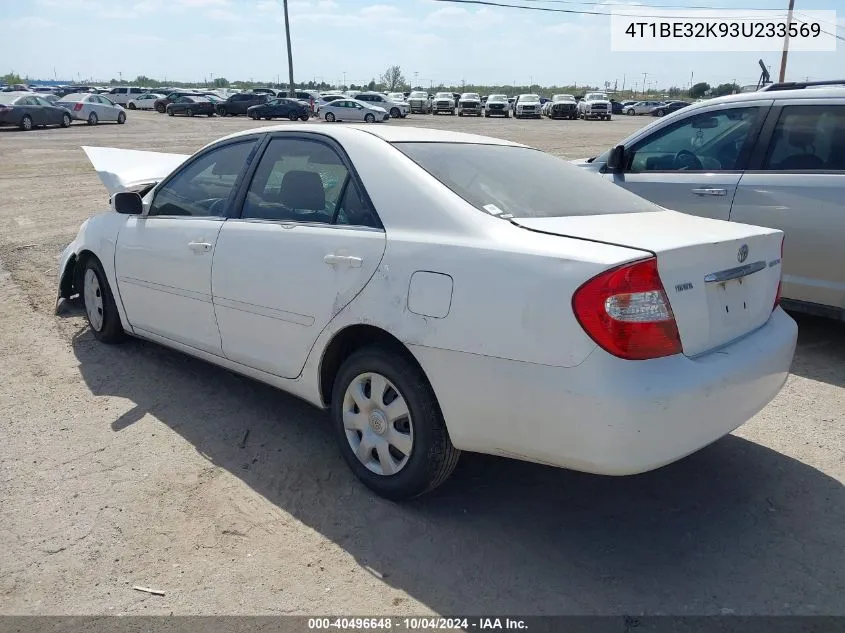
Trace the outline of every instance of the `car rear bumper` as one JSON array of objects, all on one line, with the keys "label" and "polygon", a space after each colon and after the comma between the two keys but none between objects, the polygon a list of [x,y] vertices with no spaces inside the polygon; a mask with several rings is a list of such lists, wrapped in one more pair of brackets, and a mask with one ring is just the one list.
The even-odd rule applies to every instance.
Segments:
[{"label": "car rear bumper", "polygon": [[727,346],[695,359],[680,355],[645,361],[625,361],[596,348],[584,362],[573,368],[559,368],[423,347],[411,347],[429,377],[444,415],[453,442],[459,449],[494,454],[604,475],[628,475],[652,470],[687,456],[726,435],[750,419],[774,398],[787,378],[796,345],[797,325],[784,311],[778,308],[764,326]]}]

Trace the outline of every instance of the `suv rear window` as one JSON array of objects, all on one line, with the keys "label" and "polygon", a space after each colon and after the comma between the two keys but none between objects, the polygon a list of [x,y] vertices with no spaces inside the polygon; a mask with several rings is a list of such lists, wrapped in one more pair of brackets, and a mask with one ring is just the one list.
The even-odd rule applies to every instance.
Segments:
[{"label": "suv rear window", "polygon": [[763,169],[779,171],[845,170],[845,106],[823,105],[798,105],[784,107],[774,132],[769,152]]},{"label": "suv rear window", "polygon": [[393,145],[456,194],[481,211],[507,219],[515,217],[556,217],[648,212],[660,210],[657,206],[608,181],[586,172],[564,160],[538,150],[515,146],[460,143],[403,143]]}]

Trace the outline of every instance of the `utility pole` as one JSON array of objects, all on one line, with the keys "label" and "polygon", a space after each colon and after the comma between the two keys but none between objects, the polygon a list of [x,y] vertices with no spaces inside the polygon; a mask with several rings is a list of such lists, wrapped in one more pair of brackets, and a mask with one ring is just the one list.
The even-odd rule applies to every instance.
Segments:
[{"label": "utility pole", "polygon": [[789,33],[793,15],[794,4],[794,0],[789,0],[787,19],[781,63],[779,77],[779,82],[784,82],[788,55]]},{"label": "utility pole", "polygon": [[623,93],[625,90],[626,78],[626,74],[623,74],[622,91]]},{"label": "utility pole", "polygon": [[288,0],[283,0],[284,21],[286,37],[288,61],[289,73],[288,97],[294,98],[296,94],[295,90],[291,42],[288,11]]},{"label": "utility pole", "polygon": [[646,89],[646,81],[648,74],[649,73],[645,72],[643,74],[643,82],[642,84],[643,92],[645,95]]}]

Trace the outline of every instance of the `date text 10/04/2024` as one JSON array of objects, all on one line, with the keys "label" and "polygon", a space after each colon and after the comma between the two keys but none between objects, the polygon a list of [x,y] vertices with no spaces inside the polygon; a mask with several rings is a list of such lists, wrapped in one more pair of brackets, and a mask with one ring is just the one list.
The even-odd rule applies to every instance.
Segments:
[{"label": "date text 10/04/2024", "polygon": [[395,629],[401,631],[474,630],[526,630],[527,626],[524,620],[518,618],[500,617],[447,618],[439,617],[375,617],[369,618],[353,617],[347,618],[337,617],[308,618],[308,630],[348,630],[355,631],[378,630],[388,630]]}]

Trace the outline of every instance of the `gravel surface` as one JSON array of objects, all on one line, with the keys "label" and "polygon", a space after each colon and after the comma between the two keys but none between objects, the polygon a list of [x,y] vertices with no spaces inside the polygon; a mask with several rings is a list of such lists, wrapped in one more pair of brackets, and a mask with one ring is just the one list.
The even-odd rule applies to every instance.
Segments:
[{"label": "gravel surface", "polygon": [[[184,119],[132,111],[126,124],[0,133],[0,274],[5,290],[0,315],[0,614],[420,614],[424,613],[607,614],[845,614],[845,441],[845,330],[841,324],[800,316],[800,342],[790,379],[777,399],[739,431],[677,464],[638,477],[607,478],[465,453],[452,479],[434,494],[401,506],[376,498],[354,479],[335,448],[324,413],[278,391],[150,343],[131,341],[118,347],[96,344],[76,305],[54,314],[57,256],[85,218],[107,205],[107,195],[79,146],[94,145],[186,153],[232,131],[257,126],[246,119]],[[620,117],[611,122],[490,120],[418,115],[389,125],[425,125],[506,137],[570,158],[594,155],[648,120]],[[134,591],[134,584],[163,590],[164,597]]]}]

